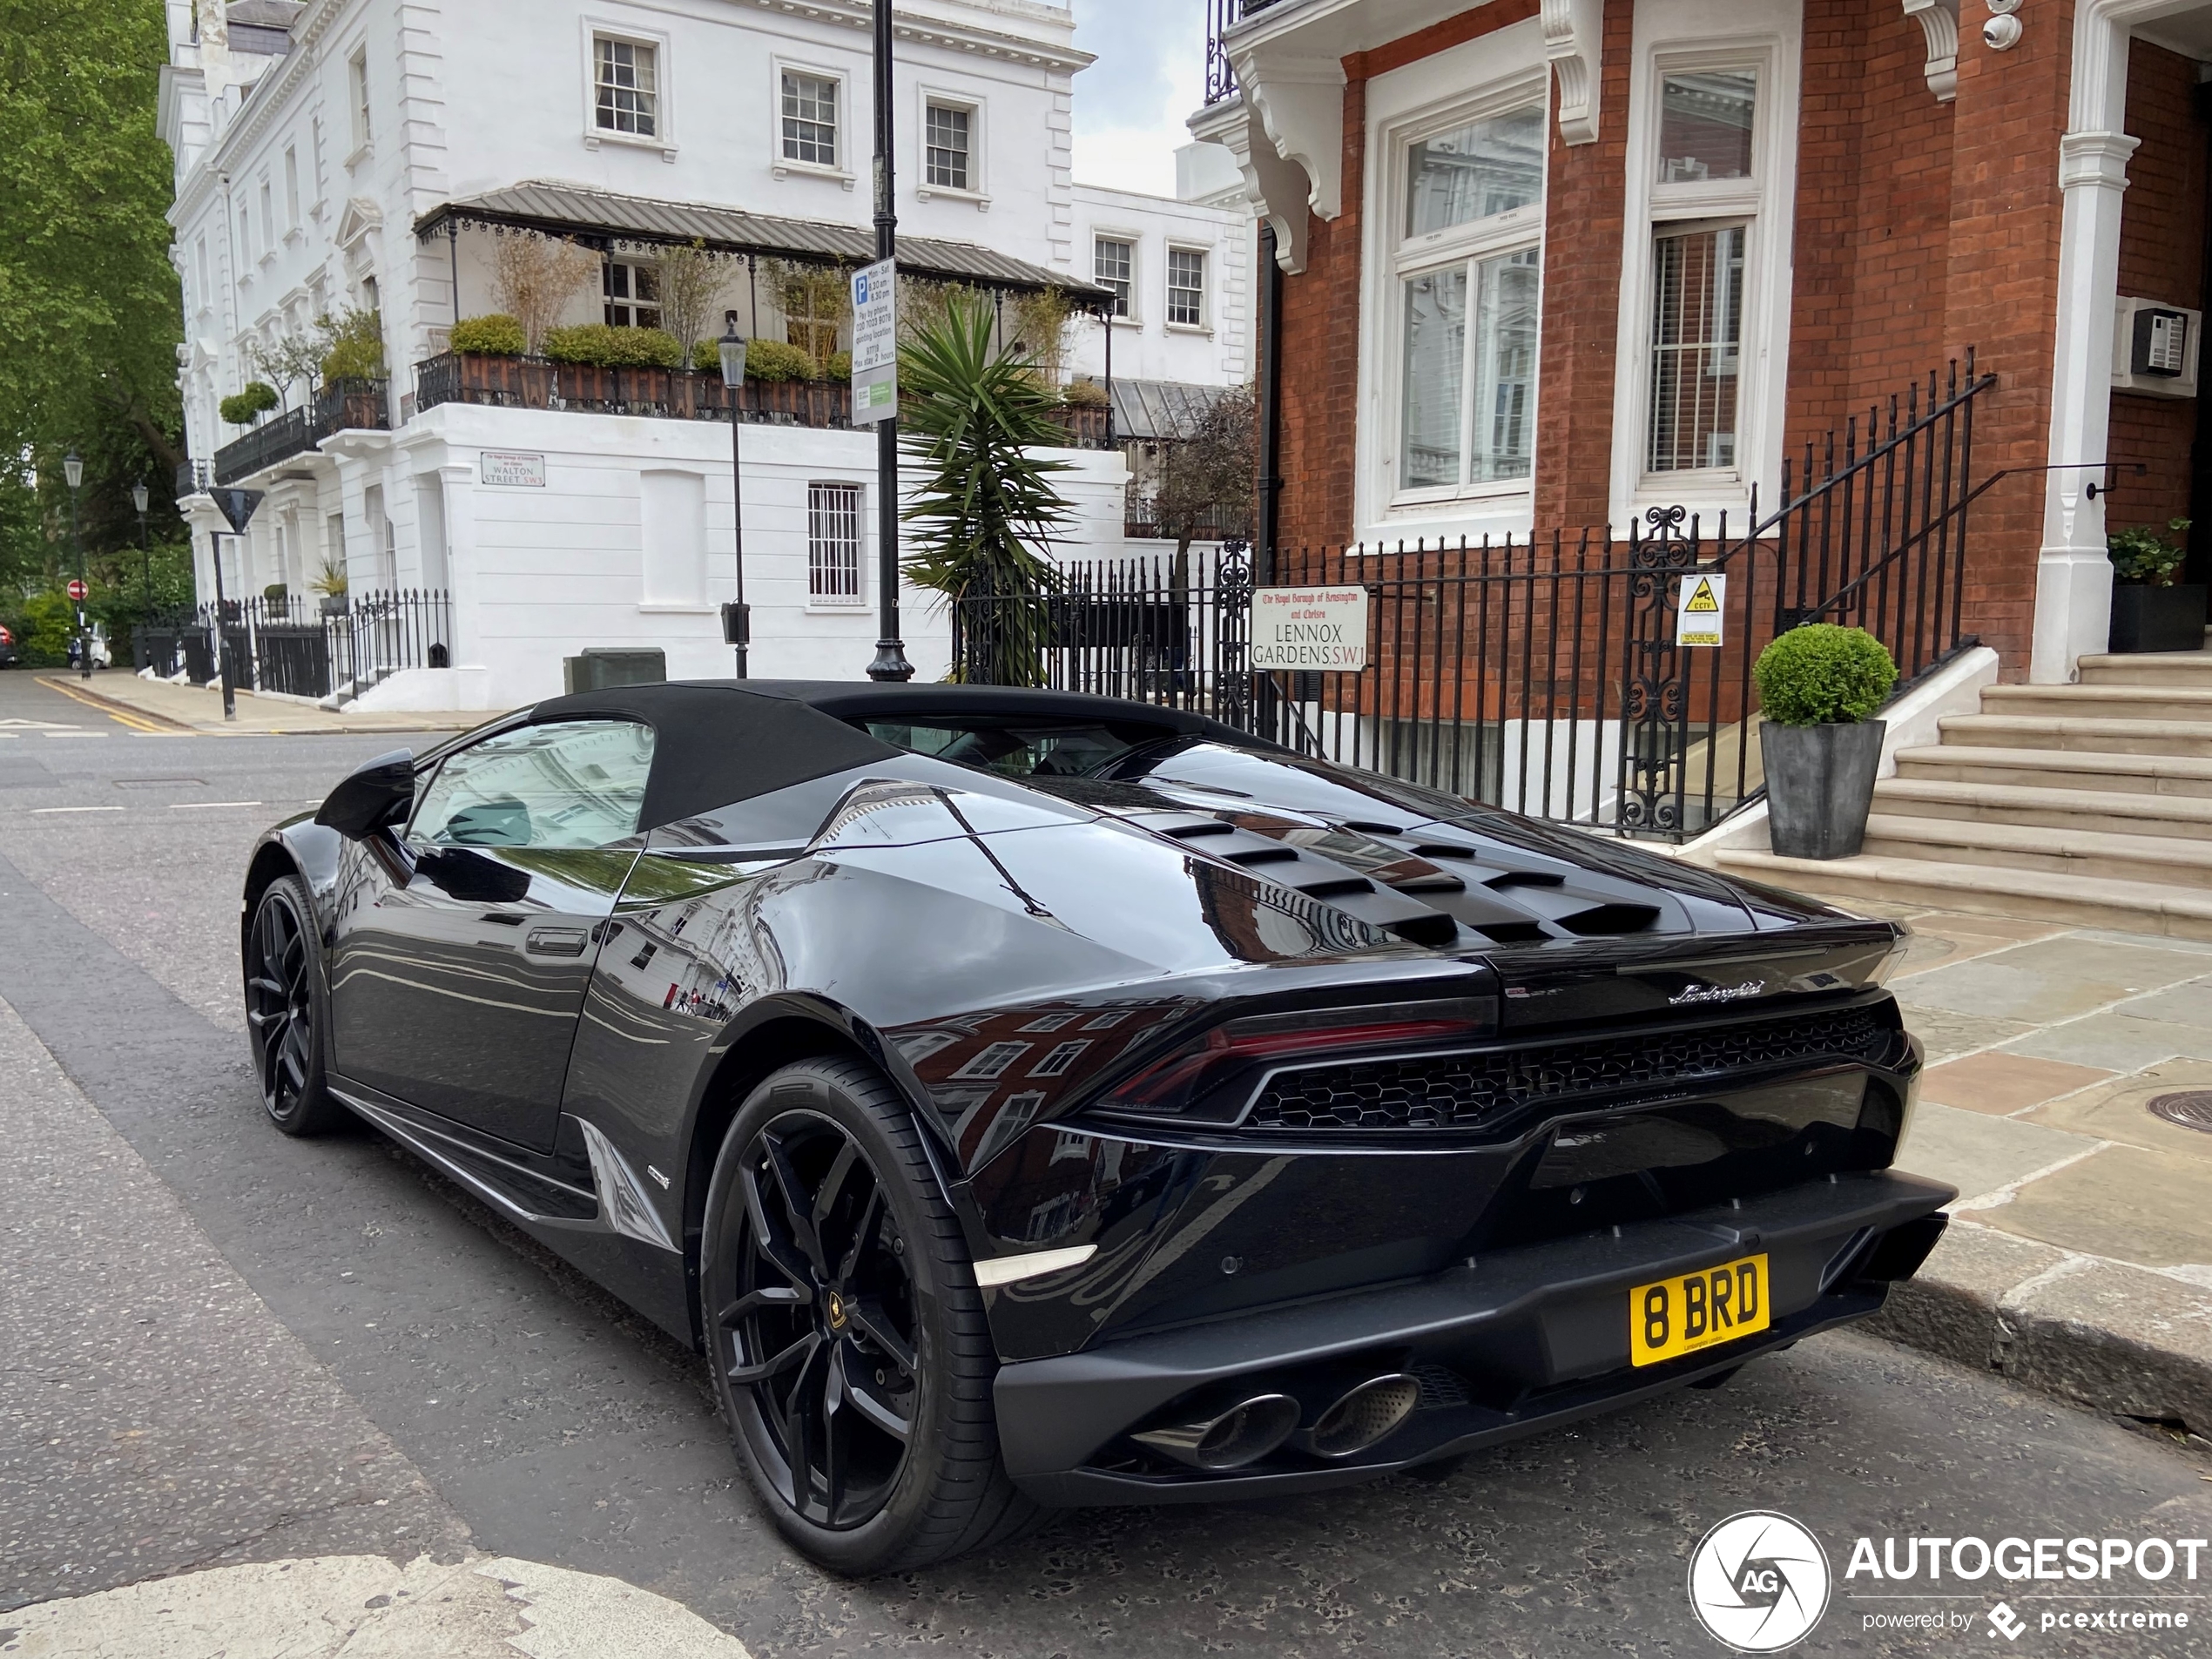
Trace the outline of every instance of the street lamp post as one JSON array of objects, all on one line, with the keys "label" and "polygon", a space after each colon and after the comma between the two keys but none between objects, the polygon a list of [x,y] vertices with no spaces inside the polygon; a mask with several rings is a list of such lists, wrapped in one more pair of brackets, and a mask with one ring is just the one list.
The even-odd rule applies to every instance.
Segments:
[{"label": "street lamp post", "polygon": [[[876,657],[867,671],[871,680],[910,681],[914,671],[904,651],[899,612],[899,522],[897,420],[895,408],[876,422],[878,447],[879,589],[880,636]],[[873,179],[875,199],[876,259],[880,262],[895,259],[895,207],[893,133],[894,110],[892,0],[873,0]]]},{"label": "street lamp post", "polygon": [[[84,463],[73,448],[64,457],[64,469],[71,502],[71,529],[76,578],[82,592],[85,572],[79,521],[78,500]],[[91,641],[83,598],[78,598],[76,614],[80,677],[90,679],[91,673]]]},{"label": "street lamp post", "polygon": [[131,496],[139,523],[143,571],[143,608],[145,623],[150,626],[153,615],[153,604],[151,577],[150,548],[147,531],[147,513],[149,502],[149,489],[142,478],[132,486]]},{"label": "street lamp post", "polygon": [[729,395],[732,426],[735,601],[724,613],[725,641],[734,648],[736,678],[748,678],[749,610],[745,598],[740,442],[743,392],[749,341],[737,332],[737,311],[725,311],[725,332],[718,343],[723,381]]}]

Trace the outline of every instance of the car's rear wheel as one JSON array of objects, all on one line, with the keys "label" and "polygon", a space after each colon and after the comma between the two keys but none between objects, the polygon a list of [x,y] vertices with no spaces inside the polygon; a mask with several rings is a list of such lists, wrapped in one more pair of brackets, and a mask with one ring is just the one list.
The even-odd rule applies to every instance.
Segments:
[{"label": "car's rear wheel", "polygon": [[727,1130],[710,1185],[702,1243],[701,1312],[718,1390],[741,1466],[781,1532],[812,1558],[840,1572],[863,1574],[913,1568],[1015,1535],[1039,1513],[1011,1487],[1000,1461],[990,1394],[996,1367],[968,1255],[902,1098],[880,1075],[856,1061],[821,1058],[784,1068],[753,1090]]},{"label": "car's rear wheel", "polygon": [[245,941],[244,974],[248,1035],[266,1112],[280,1130],[294,1136],[317,1135],[334,1126],[345,1117],[345,1109],[328,1093],[325,1075],[327,1023],[320,940],[311,921],[313,913],[304,886],[295,875],[273,880],[260,899]]}]

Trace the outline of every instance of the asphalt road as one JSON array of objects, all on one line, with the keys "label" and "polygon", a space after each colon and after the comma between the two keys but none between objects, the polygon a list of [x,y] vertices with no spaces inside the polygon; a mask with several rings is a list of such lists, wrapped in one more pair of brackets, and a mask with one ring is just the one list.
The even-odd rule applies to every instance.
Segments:
[{"label": "asphalt road", "polygon": [[[252,1092],[237,1008],[237,882],[244,850],[265,824],[315,800],[352,761],[394,746],[387,735],[362,738],[147,736],[41,685],[29,674],[0,672],[0,1610],[195,1567],[343,1550],[451,1554],[467,1547],[613,1575],[685,1602],[765,1656],[860,1653],[922,1643],[973,1655],[1711,1655],[1723,1651],[1696,1625],[1684,1595],[1685,1563],[1701,1534],[1750,1507],[1804,1521],[1827,1544],[1838,1594],[1799,1652],[2212,1654],[2212,1599],[2166,1604],[2195,1615],[2188,1632],[2076,1635],[2036,1628],[2071,1584],[1947,1585],[1966,1627],[1950,1636],[1865,1628],[1865,1615],[1905,1605],[1855,1598],[1892,1587],[1840,1579],[1852,1539],[1892,1534],[1982,1537],[2212,1536],[2212,1461],[2168,1436],[2120,1426],[1884,1343],[1842,1334],[1816,1339],[1745,1371],[1728,1388],[1690,1393],[1476,1457],[1440,1480],[1392,1480],[1325,1497],[1225,1508],[1081,1512],[1036,1539],[943,1569],[852,1585],[818,1573],[779,1544],[738,1484],[699,1365],[380,1136],[363,1130],[308,1144],[275,1134]],[[2030,1622],[2018,1642],[1998,1641],[1982,1615],[2003,1595]],[[2159,1592],[2212,1598],[2212,1578]]]}]

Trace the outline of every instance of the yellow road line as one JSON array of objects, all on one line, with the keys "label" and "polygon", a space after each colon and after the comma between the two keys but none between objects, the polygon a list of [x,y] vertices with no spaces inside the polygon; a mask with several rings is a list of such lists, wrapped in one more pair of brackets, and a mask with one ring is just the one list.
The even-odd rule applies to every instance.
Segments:
[{"label": "yellow road line", "polygon": [[37,678],[37,683],[106,715],[110,718],[137,732],[161,735],[181,735],[189,730],[161,718],[124,710],[105,699],[82,691],[60,680],[41,676]]}]

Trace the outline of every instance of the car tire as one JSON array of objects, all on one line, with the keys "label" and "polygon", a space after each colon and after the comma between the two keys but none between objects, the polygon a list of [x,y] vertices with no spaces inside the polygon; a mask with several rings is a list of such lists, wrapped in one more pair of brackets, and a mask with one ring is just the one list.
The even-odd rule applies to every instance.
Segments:
[{"label": "car tire", "polygon": [[822,1057],[785,1067],[752,1089],[725,1135],[708,1190],[701,1246],[700,1312],[718,1396],[740,1463],[760,1504],[794,1547],[828,1569],[853,1575],[911,1570],[1019,1535],[1043,1514],[1012,1486],[1000,1457],[991,1394],[997,1366],[968,1252],[903,1096],[879,1073],[856,1060]]},{"label": "car tire", "polygon": [[327,1091],[327,1069],[330,1022],[320,941],[306,886],[295,874],[273,880],[257,903],[242,952],[249,1044],[265,1110],[276,1127],[290,1136],[307,1136],[324,1133],[347,1119],[346,1109]]}]

